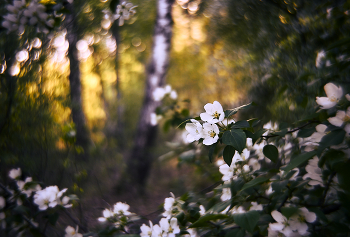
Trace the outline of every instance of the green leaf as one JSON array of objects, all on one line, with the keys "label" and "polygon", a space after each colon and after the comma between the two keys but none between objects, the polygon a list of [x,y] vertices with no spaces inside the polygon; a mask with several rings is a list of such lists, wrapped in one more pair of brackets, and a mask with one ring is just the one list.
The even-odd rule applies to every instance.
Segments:
[{"label": "green leaf", "polygon": [[334,130],[327,134],[322,138],[320,142],[320,146],[324,149],[325,148],[333,145],[337,145],[343,142],[344,138],[344,137],[346,133],[343,129],[336,129],[338,130]]},{"label": "green leaf", "polygon": [[209,226],[211,225],[207,222],[220,219],[224,219],[228,218],[228,216],[223,214],[209,214],[200,218],[195,222],[189,226],[189,228],[193,228]]},{"label": "green leaf", "polygon": [[234,124],[232,128],[246,128],[250,127],[250,124],[245,120],[241,120],[243,121],[238,121],[235,123]]},{"label": "green leaf", "polygon": [[275,163],[278,161],[278,149],[273,145],[267,145],[265,146],[264,146],[263,150],[263,154],[268,158]]},{"label": "green leaf", "polygon": [[56,212],[48,216],[48,220],[51,225],[55,226],[56,223],[59,217],[59,214]]},{"label": "green leaf", "polygon": [[323,153],[325,154],[320,158],[318,165],[319,167],[323,167],[324,164],[327,163],[331,165],[331,167],[335,164],[340,161],[344,161],[348,159],[345,156],[344,152],[339,150],[330,149]]},{"label": "green leaf", "polygon": [[244,132],[240,129],[233,129],[229,131],[226,131],[223,135],[222,140],[224,144],[233,146],[239,153],[241,153],[245,147],[246,143],[246,136]]},{"label": "green leaf", "polygon": [[310,137],[315,131],[316,133],[316,131],[315,127],[310,127],[312,128],[304,128],[298,131],[298,132],[297,136],[303,138]]},{"label": "green leaf", "polygon": [[312,151],[310,152],[304,153],[299,155],[291,160],[291,161],[286,167],[282,168],[285,172],[288,172],[293,169],[305,162],[309,160],[311,158],[317,154],[317,151]]},{"label": "green leaf", "polygon": [[231,200],[226,201],[220,202],[216,204],[207,211],[208,212],[220,212],[224,210],[229,206],[231,205]]},{"label": "green leaf", "polygon": [[171,120],[166,120],[163,125],[163,130],[164,132],[168,132],[170,130],[171,126]]},{"label": "green leaf", "polygon": [[236,150],[235,149],[235,148],[229,145],[228,145],[224,148],[223,152],[223,156],[224,160],[227,164],[229,166],[231,165],[233,156],[234,156]]},{"label": "green leaf", "polygon": [[298,212],[298,208],[296,207],[282,207],[281,209],[281,213],[287,218],[291,217],[293,215]]},{"label": "green leaf", "polygon": [[245,184],[244,185],[241,190],[242,191],[244,190],[255,186],[266,182],[274,175],[270,173],[262,176],[260,176],[252,180]]},{"label": "green leaf", "polygon": [[256,211],[248,211],[248,212],[240,214],[235,214],[234,216],[233,214],[235,223],[238,224],[238,225],[251,233],[253,233],[256,226],[259,220],[260,214]]},{"label": "green leaf", "polygon": [[212,164],[213,158],[213,156],[217,143],[214,143],[214,144],[210,146],[209,153],[209,160]]},{"label": "green leaf", "polygon": [[350,194],[350,171],[349,173],[350,167],[350,162],[349,160],[346,162],[339,163],[334,167],[337,173],[337,176],[340,188],[342,188],[349,196]]},{"label": "green leaf", "polygon": [[251,119],[247,120],[250,126],[250,127],[254,127],[260,123],[260,120],[256,118]]},{"label": "green leaf", "polygon": [[225,237],[244,237],[245,235],[245,230],[240,228],[235,228],[237,229],[230,230],[230,231],[226,233]]},{"label": "green leaf", "polygon": [[258,131],[254,133],[254,138],[252,138],[253,142],[253,144],[268,130],[265,129],[262,129],[258,130]]},{"label": "green leaf", "polygon": [[344,45],[348,45],[350,42],[350,37],[345,37],[347,38],[344,38],[330,45],[327,49],[327,50],[331,50],[331,49],[339,47]]},{"label": "green leaf", "polygon": [[181,111],[181,115],[185,117],[188,117],[189,115],[189,110],[188,109],[184,109]]},{"label": "green leaf", "polygon": [[227,118],[237,113],[239,110],[247,108],[251,106],[252,105],[252,101],[251,103],[244,105],[243,105],[239,107],[233,108],[235,109],[227,110],[225,112],[225,117]]}]

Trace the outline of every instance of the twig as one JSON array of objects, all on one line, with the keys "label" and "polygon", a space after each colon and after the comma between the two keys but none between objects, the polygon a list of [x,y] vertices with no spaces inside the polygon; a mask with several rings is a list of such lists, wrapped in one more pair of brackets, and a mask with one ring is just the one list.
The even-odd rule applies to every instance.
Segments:
[{"label": "twig", "polygon": [[323,205],[324,204],[327,193],[330,187],[331,182],[332,182],[334,177],[336,174],[336,172],[332,172],[330,175],[325,187],[325,189],[319,203],[319,205]]},{"label": "twig", "polygon": [[[286,132],[286,134],[292,133],[301,129],[313,123],[319,123],[319,121],[316,121],[312,120],[314,121],[309,121],[309,122],[299,127],[298,127]],[[280,135],[272,134],[271,135],[261,136],[262,137],[267,139],[272,137],[276,137]]]},{"label": "twig", "polygon": [[88,232],[87,227],[83,226],[80,222],[79,220],[74,217],[65,209],[63,209],[63,211],[75,224],[79,226],[79,228],[85,232]]}]

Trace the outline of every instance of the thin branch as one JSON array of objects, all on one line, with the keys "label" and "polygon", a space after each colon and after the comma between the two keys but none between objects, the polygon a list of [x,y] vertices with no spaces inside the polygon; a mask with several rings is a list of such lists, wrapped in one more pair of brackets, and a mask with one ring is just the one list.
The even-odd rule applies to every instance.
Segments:
[{"label": "thin branch", "polygon": [[89,232],[88,231],[87,227],[82,225],[79,220],[74,217],[65,209],[63,209],[63,212],[77,225],[78,225],[81,230],[85,232]]},{"label": "thin branch", "polygon": [[[319,123],[319,121],[313,120],[311,121],[310,121],[303,125],[299,127],[298,127],[286,132],[286,134],[289,134],[299,130],[313,123]],[[266,139],[268,139],[272,137],[276,137],[280,135],[272,134],[271,135],[261,136],[262,137]]]},{"label": "thin branch", "polygon": [[323,205],[325,201],[326,196],[330,187],[331,182],[332,184],[333,179],[336,174],[336,172],[332,172],[330,175],[328,180],[325,186],[325,189],[321,198],[319,202],[319,205]]}]

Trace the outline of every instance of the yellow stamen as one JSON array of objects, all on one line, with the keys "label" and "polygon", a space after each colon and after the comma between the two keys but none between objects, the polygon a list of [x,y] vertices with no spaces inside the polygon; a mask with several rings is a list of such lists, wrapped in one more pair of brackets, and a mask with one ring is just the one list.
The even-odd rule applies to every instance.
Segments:
[{"label": "yellow stamen", "polygon": [[339,99],[334,96],[331,96],[330,99],[331,102],[339,102]]},{"label": "yellow stamen", "polygon": [[213,131],[209,131],[209,136],[211,137],[215,137],[216,133]]},{"label": "yellow stamen", "polygon": [[215,119],[219,119],[220,115],[217,111],[213,114],[213,116]]}]

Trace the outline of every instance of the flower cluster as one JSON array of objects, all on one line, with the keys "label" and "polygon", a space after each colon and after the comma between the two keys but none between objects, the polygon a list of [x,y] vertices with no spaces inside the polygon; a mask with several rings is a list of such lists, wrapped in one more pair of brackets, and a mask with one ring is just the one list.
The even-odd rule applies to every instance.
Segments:
[{"label": "flower cluster", "polygon": [[[24,181],[22,179],[21,181],[22,172],[20,168],[16,168],[18,169],[13,169],[9,171],[9,177],[14,180],[16,181],[16,183],[19,193],[22,194],[26,195],[26,197],[30,197],[34,191],[35,192],[41,190],[41,188],[39,184],[34,183],[31,177],[27,177]],[[17,199],[17,201],[20,205],[21,204],[21,200],[19,199]]]},{"label": "flower cluster", "polygon": [[68,204],[70,200],[71,199],[67,196],[62,197],[62,196],[67,190],[67,188],[64,189],[60,191],[57,186],[50,186],[42,190],[37,191],[35,195],[34,196],[34,203],[38,206],[40,210],[45,210],[50,207],[51,208],[56,207],[54,206],[60,205],[66,208],[68,208],[72,206],[72,204]]},{"label": "flower cluster", "polygon": [[125,203],[119,202],[117,202],[113,207],[113,209],[105,209],[103,212],[103,217],[99,217],[98,220],[98,221],[102,222],[106,222],[107,221],[113,223],[115,227],[119,228],[117,227],[125,226],[129,220],[129,217],[136,215],[128,211],[129,209],[129,205]]},{"label": "flower cluster", "polygon": [[[160,101],[162,100],[168,95],[171,100],[171,104],[172,103],[177,99],[177,93],[176,91],[172,89],[170,85],[166,85],[165,87],[156,87],[152,94],[154,100],[156,101]],[[154,112],[150,114],[150,124],[154,126],[158,124],[158,123],[163,117],[161,114],[155,113]]]},{"label": "flower cluster", "polygon": [[120,19],[119,20],[119,26],[121,26],[123,25],[125,20],[129,20],[136,12],[134,9],[138,6],[135,6],[131,3],[129,3],[125,1],[123,1],[122,4],[118,5],[116,10],[116,14],[114,16],[114,20]]},{"label": "flower cluster", "polygon": [[177,200],[172,192],[170,192],[171,196],[172,197],[166,198],[165,197],[164,206],[165,212],[161,215],[165,217],[168,219],[169,219],[174,215],[178,214],[178,213],[182,212],[181,204],[182,206],[183,202],[181,200]]},{"label": "flower cluster", "polygon": [[312,212],[310,212],[304,207],[298,209],[297,213],[288,218],[284,216],[278,211],[274,210],[271,214],[274,219],[277,223],[270,223],[269,225],[268,232],[268,236],[279,236],[279,232],[285,235],[286,236],[302,236],[309,235],[308,231],[308,226],[306,222],[311,223],[315,221],[316,219],[316,214]]},{"label": "flower cluster", "polygon": [[180,233],[180,229],[177,222],[177,219],[173,217],[170,220],[166,218],[162,218],[159,222],[159,224],[153,225],[153,224],[150,220],[150,226],[148,226],[144,224],[140,227],[141,231],[141,237],[175,237],[176,234]]},{"label": "flower cluster", "polygon": [[220,103],[214,100],[213,104],[209,103],[204,106],[206,112],[200,114],[200,119],[206,123],[202,124],[192,118],[191,121],[193,123],[187,123],[185,127],[188,133],[187,138],[189,142],[197,141],[203,138],[203,145],[211,145],[217,142],[219,138],[219,133],[220,133],[218,125],[216,123],[223,121],[225,117],[225,114],[222,107]]},{"label": "flower cluster", "polygon": [[153,94],[153,99],[156,101],[160,101],[167,95],[169,95],[170,98],[174,100],[177,99],[177,94],[175,90],[172,90],[171,86],[169,85],[164,86],[166,87],[158,87],[154,90],[152,96]]},{"label": "flower cluster", "polygon": [[4,16],[4,20],[1,25],[10,32],[14,31],[18,31],[19,34],[23,34],[25,30],[26,25],[36,26],[37,33],[38,32],[48,33],[49,32],[48,28],[52,28],[55,20],[46,13],[46,7],[42,4],[37,1],[38,0],[33,0],[27,5],[25,0],[15,0],[12,5],[7,5],[6,7],[9,13]]}]

